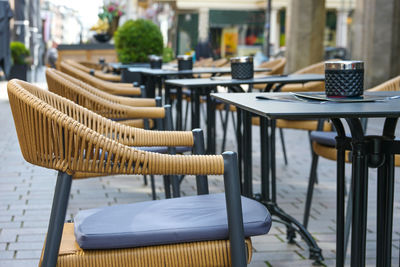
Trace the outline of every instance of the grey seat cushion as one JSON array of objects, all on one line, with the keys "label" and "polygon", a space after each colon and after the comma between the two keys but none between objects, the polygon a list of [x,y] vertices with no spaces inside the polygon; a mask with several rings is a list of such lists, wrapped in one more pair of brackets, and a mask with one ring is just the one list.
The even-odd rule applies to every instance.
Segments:
[{"label": "grey seat cushion", "polygon": [[[76,240],[82,249],[105,249],[135,247],[198,241],[228,239],[228,231],[225,196],[222,192],[221,194],[216,194],[185,197],[112,206],[99,209],[91,209],[78,212],[74,220]],[[267,233],[271,226],[271,217],[267,209],[261,204],[256,201],[242,197],[242,201],[245,237]]]},{"label": "grey seat cushion", "polygon": [[335,132],[314,131],[313,131],[310,134],[310,138],[311,140],[323,145],[334,147],[336,146],[336,142],[335,138],[337,135],[337,133]]},{"label": "grey seat cushion", "polygon": [[[157,146],[153,147],[133,147],[136,149],[142,150],[150,152],[163,153],[163,154],[168,153],[168,147],[164,146]],[[175,148],[177,153],[191,152],[192,151],[192,147],[186,146],[178,146],[176,147]]]}]

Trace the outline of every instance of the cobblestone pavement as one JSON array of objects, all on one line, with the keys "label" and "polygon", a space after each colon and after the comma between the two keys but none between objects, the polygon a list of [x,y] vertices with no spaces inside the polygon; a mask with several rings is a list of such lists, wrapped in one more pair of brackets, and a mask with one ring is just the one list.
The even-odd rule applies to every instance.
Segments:
[{"label": "cobblestone pavement", "polygon": [[[19,266],[37,266],[46,232],[56,177],[56,171],[33,166],[23,160],[20,151],[5,90],[5,83],[0,83],[0,152],[0,266],[8,267]],[[285,167],[281,151],[280,142],[277,142],[277,152],[278,204],[291,215],[300,220],[302,219],[306,189],[311,157],[310,157],[307,133],[293,130],[284,130],[288,152],[289,164]],[[72,188],[67,217],[72,219],[78,210],[102,206],[142,201],[151,199],[150,187],[143,184],[143,176],[115,176],[74,181]],[[335,266],[335,163],[321,158],[318,171],[319,183],[316,187],[309,229],[322,249],[326,266]],[[312,266],[312,262],[308,258],[308,250],[304,242],[297,235],[295,244],[287,244],[285,226],[275,222],[269,234],[253,238],[254,251],[251,266]],[[371,170],[370,174],[367,249],[367,264],[374,267],[376,231],[376,171]],[[399,261],[400,219],[399,181],[396,181],[393,244],[393,265],[397,266]],[[260,173],[258,128],[254,128],[253,135],[254,167],[254,191],[259,193]],[[187,177],[182,184],[182,195],[195,195],[195,183],[193,177]],[[210,178],[210,192],[223,192],[222,178],[214,176]],[[233,129],[229,128],[227,149],[235,150]],[[377,132],[380,128],[381,120],[372,120],[369,124],[369,132]],[[156,180],[158,197],[163,198],[162,182],[159,176]],[[346,165],[346,177],[350,177],[350,166]],[[219,132],[218,140],[220,144],[221,137]]]}]

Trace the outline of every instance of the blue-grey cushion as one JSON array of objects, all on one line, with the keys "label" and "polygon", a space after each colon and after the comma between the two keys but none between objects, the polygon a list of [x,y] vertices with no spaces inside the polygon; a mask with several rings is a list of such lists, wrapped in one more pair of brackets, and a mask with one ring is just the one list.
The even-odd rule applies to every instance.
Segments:
[{"label": "blue-grey cushion", "polygon": [[[228,239],[228,231],[225,196],[222,192],[221,194],[217,194],[194,196],[152,201],[106,207],[104,208],[79,211],[74,220],[76,240],[82,249],[105,249],[134,247],[199,241]],[[242,197],[242,201],[245,237],[264,234],[268,232],[271,226],[271,217],[267,209],[257,201]]]},{"label": "blue-grey cushion", "polygon": [[332,147],[334,147],[336,146],[336,142],[335,138],[337,135],[337,133],[335,132],[314,131],[313,131],[312,131],[310,135],[310,139],[320,144]]},{"label": "blue-grey cushion", "polygon": [[[153,147],[135,147],[133,148],[137,149],[150,152],[163,153],[168,153],[168,147],[164,146],[155,146]],[[177,153],[191,152],[192,151],[192,147],[186,146],[178,146],[176,147],[175,148]]]}]

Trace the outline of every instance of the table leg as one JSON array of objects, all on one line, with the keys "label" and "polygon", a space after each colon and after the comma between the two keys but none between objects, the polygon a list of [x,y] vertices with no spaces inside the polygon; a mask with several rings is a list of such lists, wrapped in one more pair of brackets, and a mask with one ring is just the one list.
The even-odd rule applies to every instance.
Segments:
[{"label": "table leg", "polygon": [[215,106],[215,101],[212,97],[211,99],[210,91],[212,90],[207,90],[207,120],[206,118],[207,124],[207,154],[215,154],[216,152],[216,144],[215,139],[216,135]]},{"label": "table leg", "polygon": [[270,171],[270,157],[269,153],[270,149],[269,134],[269,130],[268,119],[264,117],[260,117],[260,129],[261,151],[261,199],[265,201],[270,201],[270,175],[269,177]]},{"label": "table leg", "polygon": [[182,89],[183,88],[179,87],[177,89],[177,98],[176,109],[177,113],[176,126],[176,130],[180,131],[181,129],[182,131]]},{"label": "table leg", "polygon": [[237,144],[238,158],[239,166],[239,175],[241,183],[241,189],[243,192],[243,148],[242,143],[243,145],[242,134],[242,129],[241,131],[242,125],[242,110],[239,108],[237,108],[237,113],[236,111],[237,119],[237,128],[236,126]]},{"label": "table leg", "polygon": [[[377,179],[378,183],[377,190],[377,253],[376,266],[391,266],[392,238],[393,216],[394,186],[394,155],[386,152],[383,156],[385,161],[383,165],[378,168],[378,175]],[[385,139],[393,140],[397,121],[397,118],[388,118],[385,122],[383,133],[384,140]]]},{"label": "table leg", "polygon": [[275,139],[276,125],[276,120],[270,120],[271,131],[270,138],[270,157],[271,177],[271,200],[274,204],[275,203],[277,202],[276,197],[276,158],[275,143],[276,137]]},{"label": "table leg", "polygon": [[377,195],[377,253],[376,266],[386,267],[391,266],[391,253],[392,247],[391,243],[392,237],[393,208],[394,194],[394,156],[391,154],[385,154],[385,164],[378,168],[377,182],[378,180]]},{"label": "table leg", "polygon": [[367,205],[368,183],[368,161],[367,148],[368,142],[365,140],[361,123],[359,119],[346,119],[351,131],[352,137],[352,149],[353,153],[352,160],[352,173],[354,181],[353,204],[353,212],[351,250],[351,267],[361,267],[365,266],[366,235],[367,221]]},{"label": "table leg", "polygon": [[156,86],[155,79],[146,75],[144,75],[142,76],[146,78],[144,78],[146,82],[146,97],[150,98],[154,98],[155,96],[155,88]]},{"label": "table leg", "polygon": [[252,116],[250,112],[246,111],[243,111],[243,164],[244,172],[243,195],[249,197],[253,197],[252,182],[252,130],[251,128],[252,124],[251,120]]},{"label": "table leg", "polygon": [[336,138],[337,158],[337,200],[336,221],[337,225],[336,236],[336,266],[340,267],[344,266],[345,258],[346,253],[344,244],[345,218],[345,138],[346,138],[344,129],[343,125],[339,119],[331,119],[334,124],[338,135]]},{"label": "table leg", "polygon": [[165,106],[167,104],[171,104],[170,95],[170,85],[166,84],[165,85],[165,97],[164,102]]},{"label": "table leg", "polygon": [[191,104],[192,112],[192,116],[191,121],[192,129],[200,128],[200,98],[199,91],[195,89],[191,89],[191,96],[192,106]]}]

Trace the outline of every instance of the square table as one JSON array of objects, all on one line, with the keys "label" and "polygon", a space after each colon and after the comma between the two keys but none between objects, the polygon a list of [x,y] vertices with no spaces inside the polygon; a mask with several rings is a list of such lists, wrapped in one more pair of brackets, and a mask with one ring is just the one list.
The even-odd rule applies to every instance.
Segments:
[{"label": "square table", "polygon": [[182,87],[191,90],[192,112],[191,111],[192,119],[192,129],[199,128],[200,126],[200,94],[206,95],[207,99],[207,152],[215,155],[215,101],[212,101],[210,97],[210,93],[216,90],[217,86],[223,86],[228,87],[229,90],[235,92],[244,92],[244,90],[239,86],[245,84],[249,85],[249,91],[251,91],[251,86],[254,84],[267,84],[266,90],[270,90],[274,85],[279,84],[278,89],[285,84],[294,83],[305,83],[315,81],[324,81],[325,77],[324,75],[316,74],[295,74],[291,75],[274,75],[262,77],[257,77],[250,79],[232,79],[228,77],[226,79],[218,77],[218,79],[171,79],[165,81],[166,99],[168,99],[169,90],[173,87],[177,89],[177,130],[182,130]]},{"label": "square table", "polygon": [[[378,168],[378,189],[377,212],[378,217],[377,226],[377,253],[376,266],[390,266],[391,260],[392,227],[393,219],[394,171],[394,154],[400,153],[400,141],[394,140],[394,134],[397,121],[400,116],[400,105],[399,92],[373,92],[365,94],[386,97],[386,101],[351,103],[315,103],[301,101],[261,100],[255,97],[260,96],[267,98],[283,96],[288,97],[291,93],[264,93],[230,94],[224,93],[212,94],[212,96],[226,103],[234,105],[238,108],[258,115],[264,118],[273,119],[330,118],[334,124],[337,132],[336,142],[337,154],[337,216],[336,251],[337,255],[336,266],[343,266],[345,257],[344,244],[344,219],[345,186],[344,169],[345,149],[351,146],[352,152],[352,172],[354,181],[352,221],[351,262],[352,267],[365,266],[366,233],[367,215],[368,167]],[[386,118],[381,136],[365,136],[360,119],[371,117],[382,117]],[[341,119],[345,119],[351,132],[351,137],[346,137],[344,128]]]},{"label": "square table", "polygon": [[[231,73],[231,69],[226,67],[196,67],[192,69],[188,70],[179,70],[175,67],[168,67],[168,66],[161,69],[155,69],[133,68],[129,68],[128,71],[141,73],[143,81],[142,82],[146,87],[147,97],[155,98],[156,84],[158,84],[159,91],[158,95],[161,96],[162,83],[165,79],[173,77],[176,78],[193,78],[193,75],[210,74],[213,76],[217,76]],[[268,72],[272,70],[269,68],[255,68],[253,72]]]}]

